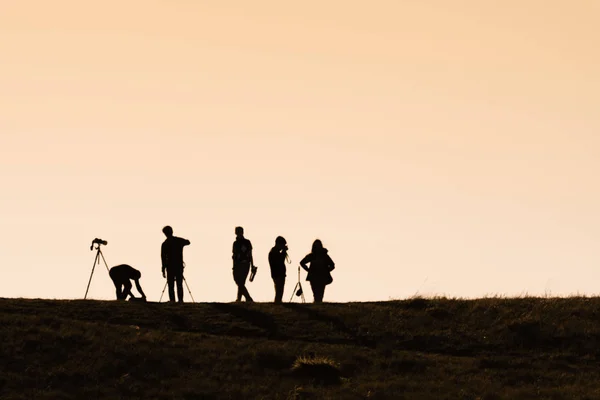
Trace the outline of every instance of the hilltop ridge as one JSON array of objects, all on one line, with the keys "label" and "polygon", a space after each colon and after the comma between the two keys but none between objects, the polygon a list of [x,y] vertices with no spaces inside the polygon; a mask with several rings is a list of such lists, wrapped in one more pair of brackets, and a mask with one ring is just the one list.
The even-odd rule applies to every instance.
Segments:
[{"label": "hilltop ridge", "polygon": [[[442,298],[368,303],[285,304],[253,303],[223,303],[171,304],[81,300],[0,299],[0,328],[2,335],[0,385],[0,399],[142,398],[147,399],[264,399],[345,398],[493,399],[514,398],[592,399],[600,397],[600,298],[568,298],[538,298],[455,300]],[[301,371],[293,366],[299,357],[321,360],[339,374],[339,379],[328,382],[308,370]]]}]

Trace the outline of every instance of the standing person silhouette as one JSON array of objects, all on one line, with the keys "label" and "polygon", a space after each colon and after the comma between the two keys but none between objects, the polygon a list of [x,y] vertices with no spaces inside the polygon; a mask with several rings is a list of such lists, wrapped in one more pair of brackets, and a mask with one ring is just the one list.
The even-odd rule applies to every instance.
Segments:
[{"label": "standing person silhouette", "polygon": [[236,239],[233,244],[232,252],[233,266],[233,278],[238,288],[236,301],[239,302],[244,296],[247,302],[253,302],[253,300],[245,286],[245,283],[251,267],[253,267],[252,245],[250,241],[244,237],[244,231],[242,227],[236,227],[235,229]]},{"label": "standing person silhouette", "polygon": [[177,283],[177,288],[178,302],[183,303],[183,273],[184,269],[183,254],[183,248],[191,243],[190,241],[173,235],[173,229],[169,226],[165,226],[162,230],[166,237],[166,239],[162,244],[161,248],[162,270],[162,275],[167,278],[169,290],[169,296],[170,302],[174,302],[175,300],[174,284]]},{"label": "standing person silhouette", "polygon": [[141,296],[140,300],[145,301],[146,297],[139,282],[141,276],[141,272],[126,264],[123,264],[112,267],[109,271],[109,275],[115,285],[117,300],[126,300],[128,295],[133,299],[138,299],[131,292],[132,287],[131,280],[134,280],[137,290]]},{"label": "standing person silhouette", "polygon": [[282,236],[278,236],[275,242],[275,246],[270,251],[268,257],[271,273],[275,289],[275,296],[274,303],[281,303],[283,295],[286,277],[286,267],[285,262],[288,248],[286,241]]},{"label": "standing person silhouette", "polygon": [[[315,303],[322,303],[326,284],[327,285],[333,282],[330,272],[335,268],[335,264],[328,254],[328,250],[324,248],[322,242],[318,239],[313,242],[311,253],[304,257],[300,262],[301,267],[308,272],[306,280],[310,282],[311,287],[313,294]],[[308,269],[307,264],[311,264]]]}]

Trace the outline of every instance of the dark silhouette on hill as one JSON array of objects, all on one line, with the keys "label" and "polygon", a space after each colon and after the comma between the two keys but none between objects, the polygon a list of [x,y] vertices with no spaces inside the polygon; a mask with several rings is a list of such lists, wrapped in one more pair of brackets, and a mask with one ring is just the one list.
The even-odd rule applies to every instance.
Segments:
[{"label": "dark silhouette on hill", "polygon": [[[311,253],[306,256],[300,261],[300,265],[308,272],[306,280],[310,282],[311,287],[313,294],[315,303],[322,303],[326,285],[331,284],[333,280],[331,274],[336,265],[328,254],[328,250],[324,248],[321,241],[317,239],[313,243]],[[310,267],[306,266],[310,263]]]},{"label": "dark silhouette on hill", "polygon": [[175,300],[174,284],[177,283],[177,292],[178,300],[181,304],[184,299],[183,283],[184,275],[183,248],[191,243],[190,241],[173,235],[173,229],[169,226],[165,226],[163,229],[166,238],[161,247],[162,271],[162,275],[167,278],[169,296],[170,302],[174,302]]},{"label": "dark silhouette on hill", "polygon": [[233,270],[233,275],[234,281],[238,287],[236,301],[240,302],[243,296],[248,303],[253,301],[245,285],[245,283],[251,268],[255,265],[253,264],[252,245],[250,241],[244,237],[244,231],[242,227],[236,227],[235,229],[236,239],[233,244],[232,250]]},{"label": "dark silhouette on hill", "polygon": [[286,277],[286,267],[285,263],[287,255],[288,246],[286,241],[282,236],[278,236],[275,241],[275,245],[270,251],[268,257],[271,272],[271,276],[273,280],[275,289],[275,296],[274,303],[281,303],[283,296]]},{"label": "dark silhouette on hill", "polygon": [[115,286],[117,300],[126,300],[129,295],[133,299],[137,298],[131,293],[132,285],[131,280],[133,280],[140,295],[144,301],[146,297],[139,282],[141,276],[141,272],[126,264],[122,264],[111,268],[109,274]]}]

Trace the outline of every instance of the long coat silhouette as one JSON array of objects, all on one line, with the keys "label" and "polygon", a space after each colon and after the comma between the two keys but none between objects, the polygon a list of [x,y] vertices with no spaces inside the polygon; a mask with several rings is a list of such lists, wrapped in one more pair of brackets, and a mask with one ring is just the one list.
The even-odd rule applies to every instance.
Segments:
[{"label": "long coat silhouette", "polygon": [[[334,262],[328,254],[328,250],[324,248],[320,240],[316,240],[313,244],[311,253],[306,256],[300,261],[300,265],[308,272],[306,280],[310,282],[315,301],[317,303],[322,302],[324,294],[325,286],[331,284],[333,281],[331,274],[335,267]],[[310,263],[310,267],[306,266]]]}]

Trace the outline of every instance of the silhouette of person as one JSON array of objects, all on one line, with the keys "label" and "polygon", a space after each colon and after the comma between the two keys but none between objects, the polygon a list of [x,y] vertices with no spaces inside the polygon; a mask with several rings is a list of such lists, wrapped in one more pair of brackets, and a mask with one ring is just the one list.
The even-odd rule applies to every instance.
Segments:
[{"label": "silhouette of person", "polygon": [[281,303],[283,295],[286,277],[286,267],[285,262],[288,248],[286,241],[282,236],[278,236],[275,241],[275,246],[270,251],[268,257],[271,272],[271,276],[273,280],[275,289],[275,296],[274,303]]},{"label": "silhouette of person", "polygon": [[177,283],[177,294],[179,303],[183,303],[183,283],[184,275],[183,248],[191,243],[190,241],[173,235],[173,229],[169,226],[165,226],[162,230],[166,237],[166,239],[162,244],[161,248],[162,270],[163,277],[166,277],[169,289],[169,298],[171,302],[175,301],[174,283]]},{"label": "silhouette of person", "polygon": [[117,300],[126,300],[128,295],[133,299],[137,298],[131,293],[132,285],[131,280],[134,280],[137,290],[141,296],[142,301],[143,300],[147,299],[140,285],[139,281],[141,277],[141,272],[126,264],[122,264],[113,267],[109,270],[109,274],[116,288],[116,292]]},{"label": "silhouette of person", "polygon": [[[324,248],[322,242],[318,239],[313,242],[311,253],[305,256],[300,262],[301,267],[308,272],[306,280],[310,282],[311,287],[313,294],[315,303],[322,303],[326,284],[327,285],[333,282],[330,272],[335,268],[335,264],[328,254],[328,250]],[[311,264],[308,269],[307,264]]]},{"label": "silhouette of person", "polygon": [[233,264],[233,277],[235,282],[238,287],[236,301],[241,301],[243,295],[248,303],[253,301],[253,300],[245,286],[245,283],[251,267],[253,267],[252,245],[250,241],[244,237],[244,231],[242,227],[236,227],[235,229],[236,239],[233,244],[232,254]]}]

